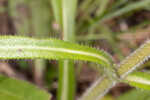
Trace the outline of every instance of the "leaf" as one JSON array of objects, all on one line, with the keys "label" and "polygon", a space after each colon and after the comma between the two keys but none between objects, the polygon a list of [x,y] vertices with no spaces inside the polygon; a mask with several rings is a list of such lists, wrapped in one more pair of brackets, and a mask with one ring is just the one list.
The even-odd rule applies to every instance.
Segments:
[{"label": "leaf", "polygon": [[3,36],[1,36],[0,39],[0,59],[34,59],[38,58],[51,59],[65,59],[82,60],[95,62],[103,66],[100,67],[105,67],[108,75],[112,78],[114,77],[114,71],[113,66],[112,68],[113,63],[112,59],[106,52],[85,46],[78,45],[78,44],[61,41],[62,40],[50,39],[40,40],[36,39],[21,37]]},{"label": "leaf", "polygon": [[49,94],[44,91],[39,89],[33,85],[28,83],[24,81],[18,80],[11,78],[10,78],[0,75],[0,96],[1,100],[50,100],[50,96],[51,98],[50,94]]},{"label": "leaf", "polygon": [[142,88],[148,90],[150,90],[150,74],[142,72],[135,72],[130,74],[125,78],[125,82],[126,82],[132,86],[139,87],[137,88]]},{"label": "leaf", "polygon": [[21,37],[3,36],[1,36],[0,39],[0,59],[34,59],[38,58],[49,59],[67,59],[78,60],[82,60],[94,62],[99,64],[104,68],[106,68],[107,74],[110,78],[116,77],[114,74],[115,71],[113,67],[113,62],[111,57],[105,52],[101,50],[98,50],[94,48],[91,48],[87,46],[83,46],[73,43],[66,42],[59,40],[53,39],[49,39],[41,40],[29,38]]},{"label": "leaf", "polygon": [[59,63],[59,84],[58,84],[59,86],[57,100],[74,100],[75,96],[75,84],[76,86],[75,77],[75,67],[73,66],[74,64],[74,62],[69,60],[60,60]]},{"label": "leaf", "polygon": [[101,20],[108,20],[115,17],[120,16],[124,14],[128,13],[132,11],[144,8],[148,5],[150,4],[150,1],[148,0],[143,0],[141,1],[140,1],[129,4],[126,6],[118,10],[108,14],[104,16]]},{"label": "leaf", "polygon": [[123,94],[116,99],[119,100],[149,100],[150,98],[149,91],[145,91],[137,89],[138,90],[134,89],[127,92],[128,93]]}]

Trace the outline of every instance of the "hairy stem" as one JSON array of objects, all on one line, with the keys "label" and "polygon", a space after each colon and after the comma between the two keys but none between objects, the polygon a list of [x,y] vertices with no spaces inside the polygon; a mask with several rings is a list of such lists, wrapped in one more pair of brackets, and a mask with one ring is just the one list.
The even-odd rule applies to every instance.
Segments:
[{"label": "hairy stem", "polygon": [[[124,60],[122,61],[120,65],[118,65],[117,70],[118,75],[120,76],[120,80],[124,80],[129,73],[130,73],[137,69],[136,68],[140,66],[146,61],[147,61],[150,55],[150,41],[148,41],[145,43],[138,49]],[[117,82],[116,81],[112,81],[107,77],[105,76],[101,79],[100,79],[93,84],[81,98],[80,100],[98,100],[106,94]],[[99,81],[100,80],[102,81]]]}]

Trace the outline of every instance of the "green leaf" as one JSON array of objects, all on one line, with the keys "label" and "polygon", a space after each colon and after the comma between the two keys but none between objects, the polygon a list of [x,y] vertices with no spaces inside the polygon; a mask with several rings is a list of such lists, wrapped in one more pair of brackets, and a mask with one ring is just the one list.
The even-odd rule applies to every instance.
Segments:
[{"label": "green leaf", "polygon": [[132,86],[139,87],[137,88],[142,88],[148,90],[150,90],[150,74],[142,72],[135,72],[130,74],[125,78],[125,82],[126,82]]},{"label": "green leaf", "polygon": [[63,40],[73,42],[75,41],[75,22],[76,12],[77,0],[70,0],[72,1],[68,0],[62,0],[62,20],[63,26],[62,24],[63,28]]},{"label": "green leaf", "polygon": [[140,1],[129,4],[126,6],[118,10],[108,14],[104,16],[101,20],[107,20],[115,17],[120,16],[124,14],[128,13],[132,11],[144,8],[148,5],[150,4],[150,1],[148,0],[143,0],[141,1]]},{"label": "green leaf", "polygon": [[57,99],[60,100],[74,100],[75,96],[75,83],[76,85],[75,80],[75,67],[72,65],[74,65],[73,61],[67,60],[60,60],[59,63],[59,84],[58,95]]},{"label": "green leaf", "polygon": [[3,100],[50,100],[50,96],[51,98],[50,94],[46,93],[45,91],[41,90],[33,85],[28,83],[24,81],[18,80],[11,78],[10,78],[0,75],[0,99]]},{"label": "green leaf", "polygon": [[34,59],[38,58],[51,59],[65,59],[80,60],[89,61],[97,63],[101,65],[101,67],[106,68],[107,74],[111,77],[116,77],[114,74],[115,71],[113,67],[113,63],[112,59],[109,54],[101,50],[98,50],[94,48],[91,48],[87,46],[83,46],[73,43],[66,42],[59,40],[53,39],[49,39],[41,40],[29,38],[19,37],[5,36],[1,36],[0,39],[0,59]]},{"label": "green leaf", "polygon": [[149,100],[150,98],[149,91],[145,91],[137,89],[138,90],[135,89],[133,90],[131,90],[124,94],[123,94],[116,99],[119,100]]}]

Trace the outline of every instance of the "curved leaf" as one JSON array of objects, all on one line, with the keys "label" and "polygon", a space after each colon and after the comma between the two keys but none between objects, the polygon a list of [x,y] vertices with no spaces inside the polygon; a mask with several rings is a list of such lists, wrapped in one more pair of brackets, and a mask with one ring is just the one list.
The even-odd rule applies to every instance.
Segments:
[{"label": "curved leaf", "polygon": [[62,40],[50,39],[40,40],[36,39],[21,37],[5,36],[1,36],[0,39],[0,59],[33,59],[37,58],[52,59],[65,59],[82,60],[95,62],[102,65],[104,67],[106,67],[107,74],[111,77],[114,78],[116,77],[114,68],[113,67],[113,62],[111,57],[106,52],[85,46],[82,46],[77,44],[61,41]]}]

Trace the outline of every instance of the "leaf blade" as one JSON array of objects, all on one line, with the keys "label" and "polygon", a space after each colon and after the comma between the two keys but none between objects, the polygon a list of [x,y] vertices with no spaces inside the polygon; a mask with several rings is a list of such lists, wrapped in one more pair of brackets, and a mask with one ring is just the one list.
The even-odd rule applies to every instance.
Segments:
[{"label": "leaf blade", "polygon": [[[104,63],[111,63],[113,62],[111,57],[105,52],[100,50],[94,49],[96,48],[91,48],[87,46],[83,46],[73,43],[66,42],[59,40],[55,39],[51,39],[41,40],[29,38],[20,37],[6,36],[1,36],[0,39],[0,48],[1,52],[0,59],[4,59],[19,58],[32,58],[30,57],[37,58],[43,58],[50,59],[48,58],[55,59],[67,59],[82,60],[91,61],[95,62],[100,63],[99,61],[101,61]],[[37,55],[35,54],[40,54],[41,52],[41,55]],[[61,55],[67,55],[65,56],[59,56]],[[26,55],[22,53],[27,53]],[[56,54],[58,53],[60,53],[61,54]],[[21,52],[20,53],[20,54],[17,53]],[[50,52],[47,51],[52,51]],[[44,53],[46,52],[47,54]],[[30,54],[32,55],[27,55]],[[46,55],[49,54],[51,55]],[[52,53],[56,53],[54,54]]]},{"label": "leaf blade", "polygon": [[83,46],[73,43],[66,42],[59,40],[53,39],[49,39],[41,40],[28,38],[20,37],[5,36],[1,36],[0,39],[0,59],[23,59],[27,58],[32,59],[40,58],[49,59],[67,59],[78,60],[82,60],[94,62],[103,65],[101,66],[102,68],[106,67],[106,71],[108,71],[107,75],[108,74],[111,78],[113,73],[113,78],[114,76],[115,69],[112,67],[113,63],[111,56],[105,52],[101,50],[98,50],[94,48],[91,48],[87,46]]},{"label": "leaf blade", "polygon": [[1,92],[0,98],[3,100],[49,100],[51,96],[47,93],[45,91],[41,90],[34,86],[24,81],[18,80],[11,78],[10,78],[0,75],[0,94]]},{"label": "leaf blade", "polygon": [[129,85],[140,88],[147,90],[150,90],[150,74],[142,72],[136,72],[129,74],[125,79],[125,83],[126,81]]}]

